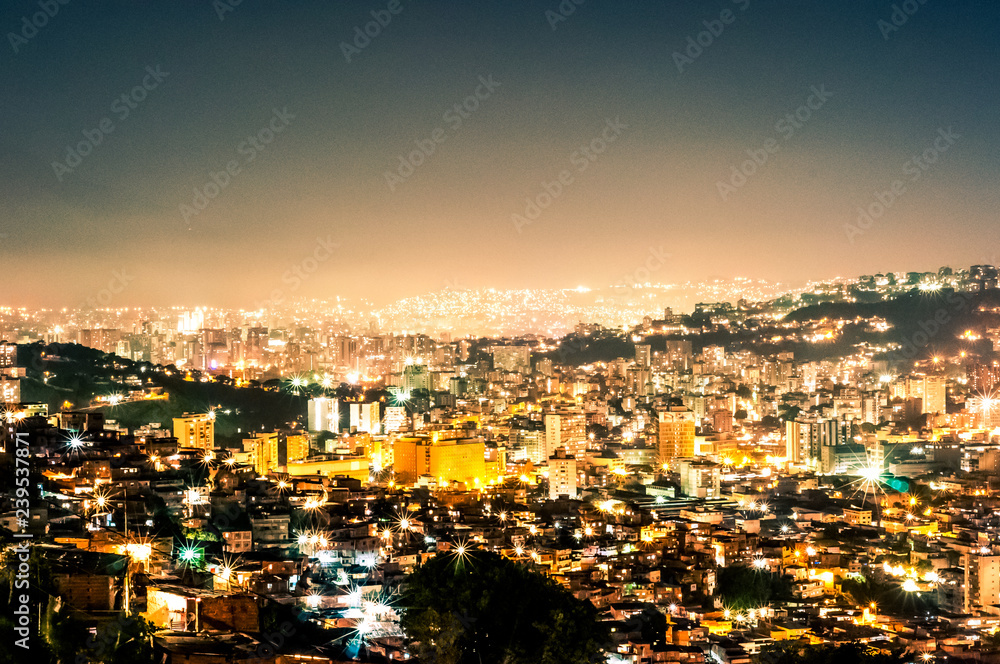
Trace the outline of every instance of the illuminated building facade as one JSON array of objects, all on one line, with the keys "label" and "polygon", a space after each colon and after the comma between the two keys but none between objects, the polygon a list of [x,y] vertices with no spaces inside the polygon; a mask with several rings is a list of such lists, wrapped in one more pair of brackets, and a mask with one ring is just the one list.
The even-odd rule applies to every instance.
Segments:
[{"label": "illuminated building facade", "polygon": [[242,440],[244,451],[247,455],[247,463],[252,466],[259,475],[264,475],[272,470],[285,467],[291,462],[308,458],[310,452],[309,437],[304,434],[287,434],[283,432],[254,432],[251,437]]},{"label": "illuminated building facade", "polygon": [[440,439],[436,436],[418,436],[416,437],[400,437],[395,440],[393,447],[394,468],[397,482],[404,484],[414,484],[419,477],[426,475],[445,482],[461,482],[473,486],[478,482],[483,485],[493,478],[487,476],[485,456],[485,444],[481,439],[463,438]]},{"label": "illuminated building facade", "polygon": [[361,403],[353,402],[349,404],[350,421],[350,426],[352,431],[364,433],[381,433],[381,415],[379,402]]},{"label": "illuminated building facade", "polygon": [[577,498],[577,460],[571,455],[567,454],[566,449],[558,448],[548,460],[549,478],[549,499],[557,499],[561,497],[567,497],[573,499]]},{"label": "illuminated building facade", "polygon": [[544,464],[547,458],[546,447],[546,435],[544,423],[536,420],[523,420],[510,429],[509,440],[514,460],[522,461],[529,460],[536,465]]},{"label": "illuminated building facade", "polygon": [[335,433],[340,433],[340,413],[339,400],[335,398],[323,397],[309,399],[307,407],[308,430],[313,431],[327,431]]},{"label": "illuminated building facade", "polygon": [[667,464],[674,469],[677,459],[695,457],[695,414],[686,408],[675,408],[668,411],[659,412],[658,431],[659,455],[661,464]]},{"label": "illuminated building facade", "polygon": [[680,476],[681,490],[687,497],[712,499],[720,497],[720,466],[709,461],[697,459],[682,459],[675,462]]},{"label": "illuminated building facade", "polygon": [[586,427],[586,417],[582,410],[576,409],[559,409],[561,410],[546,413],[544,417],[546,454],[544,458],[551,457],[557,448],[564,448],[568,454],[581,461],[585,458],[587,446]]},{"label": "illuminated building facade", "polygon": [[294,477],[316,477],[317,475],[329,477],[342,476],[358,480],[362,482],[367,482],[369,478],[369,467],[368,460],[360,456],[344,455],[328,459],[314,459],[290,462],[285,468],[287,473]]},{"label": "illuminated building facade", "polygon": [[914,398],[921,399],[922,407],[922,413],[946,413],[946,380],[944,376],[917,374],[906,377],[906,398]]},{"label": "illuminated building facade", "polygon": [[192,448],[204,450],[214,450],[214,417],[210,414],[186,414],[182,417],[173,419],[173,432],[178,442],[178,447],[185,448]]},{"label": "illuminated building facade", "polygon": [[6,341],[0,341],[0,371],[9,367],[17,366],[17,345]]},{"label": "illuminated building facade", "polygon": [[257,474],[261,476],[266,475],[268,471],[278,466],[278,440],[279,436],[277,432],[255,432],[252,437],[242,440],[244,451],[248,456],[247,463],[252,466]]},{"label": "illuminated building facade", "polygon": [[9,378],[5,376],[0,376],[0,404],[15,404],[21,402],[20,391],[20,380],[16,378]]}]

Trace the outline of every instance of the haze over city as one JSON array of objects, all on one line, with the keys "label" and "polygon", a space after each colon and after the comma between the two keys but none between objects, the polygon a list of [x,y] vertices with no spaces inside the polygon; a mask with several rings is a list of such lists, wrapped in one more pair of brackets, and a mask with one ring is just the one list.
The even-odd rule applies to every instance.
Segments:
[{"label": "haze over city", "polygon": [[977,0],[690,0],[686,2],[372,0],[350,2],[237,0],[8,0],[0,10],[0,574],[0,664],[987,664],[1000,662],[1000,252],[996,249],[1000,147],[1000,3]]},{"label": "haze over city", "polygon": [[[566,288],[610,285],[639,267],[651,247],[671,256],[654,277],[663,283],[740,276],[799,284],[844,275],[983,263],[995,233],[997,154],[997,6],[979,2],[919,2],[894,20],[892,2],[851,5],[740,2],[627,5],[598,3],[412,3],[395,6],[310,2],[287,4],[244,2],[65,4],[37,30],[21,22],[39,10],[34,3],[7,3],[0,21],[11,32],[3,58],[2,257],[8,269],[3,305],[74,306],[95,293],[120,269],[135,277],[114,304],[252,306],[326,243],[333,246],[296,292],[304,298],[365,297],[382,304],[459,283],[467,288]],[[846,228],[898,179],[905,184],[882,216],[856,237]],[[932,147],[941,130],[956,136],[926,169],[906,164]],[[529,225],[518,224],[548,183],[562,189]],[[600,153],[582,153],[610,123],[616,123]],[[374,13],[389,23],[363,34]],[[421,162],[410,175],[400,160]]]}]

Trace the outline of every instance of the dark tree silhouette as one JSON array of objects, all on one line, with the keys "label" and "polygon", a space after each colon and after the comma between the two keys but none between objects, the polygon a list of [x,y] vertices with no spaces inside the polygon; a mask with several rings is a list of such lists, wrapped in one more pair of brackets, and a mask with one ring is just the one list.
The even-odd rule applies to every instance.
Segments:
[{"label": "dark tree silhouette", "polygon": [[441,554],[419,567],[408,577],[400,605],[406,607],[401,623],[415,652],[422,660],[445,664],[564,664],[604,661],[601,651],[609,636],[599,622],[596,609],[589,603],[577,599],[553,581],[522,565],[488,552],[472,551],[463,555]]},{"label": "dark tree silhouette", "polygon": [[902,664],[908,661],[902,649],[886,653],[866,644],[854,642],[832,645],[809,646],[801,643],[784,641],[773,644],[763,649],[753,660],[757,664],[847,664]]}]

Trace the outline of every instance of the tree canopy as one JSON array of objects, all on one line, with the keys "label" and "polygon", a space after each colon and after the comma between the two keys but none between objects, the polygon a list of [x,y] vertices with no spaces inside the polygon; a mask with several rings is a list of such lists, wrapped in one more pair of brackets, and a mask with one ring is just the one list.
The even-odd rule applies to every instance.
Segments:
[{"label": "tree canopy", "polygon": [[446,664],[573,664],[604,661],[601,650],[609,638],[606,629],[599,623],[597,610],[590,603],[578,599],[553,581],[525,566],[488,552],[470,551],[462,555],[443,553],[417,568],[408,576],[400,605],[406,608],[400,623],[420,660]]},{"label": "tree canopy", "polygon": [[858,642],[843,643],[838,645],[820,645],[810,646],[795,642],[784,641],[772,644],[761,651],[754,659],[755,664],[844,664],[849,662],[853,664],[902,664],[907,661],[902,651],[884,652],[874,647]]},{"label": "tree canopy", "polygon": [[772,601],[791,599],[791,582],[781,575],[753,569],[745,565],[737,564],[719,568],[717,573],[718,583],[718,593],[729,607],[739,610],[761,607]]}]

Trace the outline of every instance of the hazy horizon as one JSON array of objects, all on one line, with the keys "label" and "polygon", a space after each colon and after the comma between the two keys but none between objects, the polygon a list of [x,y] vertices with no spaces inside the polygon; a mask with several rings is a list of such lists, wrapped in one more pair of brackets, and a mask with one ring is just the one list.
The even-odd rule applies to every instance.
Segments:
[{"label": "hazy horizon", "polygon": [[[998,103],[996,34],[1000,7],[973,2],[877,3],[864,7],[729,0],[678,7],[536,2],[514,8],[504,3],[396,3],[271,5],[256,0],[159,6],[113,1],[95,9],[68,2],[33,32],[23,27],[40,5],[17,0],[0,11],[7,44],[0,49],[5,87],[0,244],[6,306],[77,306],[124,273],[131,279],[114,297],[114,306],[252,306],[279,288],[288,298],[363,298],[382,304],[447,288],[562,288],[607,286],[640,269],[652,251],[669,255],[649,279],[670,284],[738,276],[792,284],[856,274],[993,263],[999,135],[993,112]],[[859,206],[884,211],[856,233]],[[894,18],[895,5],[916,9]],[[931,149],[934,163],[918,161]]]}]

